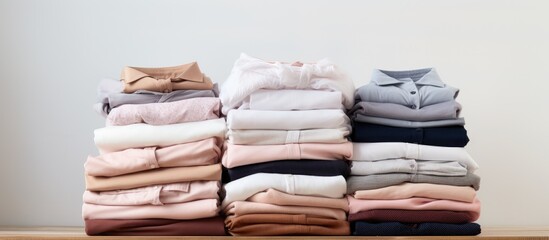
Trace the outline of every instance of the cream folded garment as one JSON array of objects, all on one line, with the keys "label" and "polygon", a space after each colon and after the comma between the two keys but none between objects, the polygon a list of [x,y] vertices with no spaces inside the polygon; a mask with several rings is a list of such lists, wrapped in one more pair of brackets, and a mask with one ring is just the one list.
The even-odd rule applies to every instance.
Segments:
[{"label": "cream folded garment", "polygon": [[351,142],[345,142],[347,143],[331,144],[314,143],[275,145],[239,145],[227,144],[222,158],[222,162],[225,167],[230,168],[251,164],[278,160],[299,159],[331,160],[346,159],[352,158],[353,146]]},{"label": "cream folded garment", "polygon": [[476,197],[476,192],[472,187],[464,186],[456,186],[435,184],[423,183],[404,183],[402,184],[376,189],[368,190],[360,190],[355,192],[353,196],[357,199],[372,200],[387,200],[406,199],[416,197],[451,200],[466,202],[473,202]]},{"label": "cream folded garment", "polygon": [[410,173],[430,175],[441,176],[465,176],[467,173],[467,169],[455,161],[430,161],[407,159],[388,159],[390,160],[368,161],[352,161],[351,171],[351,175],[368,175],[390,173]]},{"label": "cream folded garment", "polygon": [[310,216],[329,218],[341,220],[346,220],[346,212],[340,209],[328,208],[313,207],[299,206],[281,206],[272,204],[251,202],[247,201],[236,201],[231,203],[223,209],[224,213],[228,216],[228,218],[251,214],[267,214],[271,213],[280,214],[304,214]]},{"label": "cream folded garment", "polygon": [[123,126],[111,126],[94,130],[94,140],[96,145],[101,153],[114,152],[124,150],[130,148],[140,148],[154,146],[162,147],[197,141],[214,137],[219,139],[221,143],[225,139],[226,124],[223,118],[203,121],[156,126],[141,123]]},{"label": "cream folded garment", "polygon": [[346,127],[350,129],[350,121],[346,114],[341,109],[331,109],[329,110],[314,110],[292,111],[278,111],[256,110],[231,110],[227,116],[227,126],[229,129],[250,130],[255,130],[259,129],[264,130],[291,130],[327,128],[335,128]]},{"label": "cream folded garment", "polygon": [[113,126],[126,125],[140,123],[145,123],[153,125],[165,125],[179,123],[201,121],[219,118],[220,112],[220,102],[218,98],[193,98],[174,102],[141,104],[129,104],[120,106],[111,110],[106,119],[106,126]]},{"label": "cream folded garment", "polygon": [[464,148],[454,147],[444,147],[432,146],[408,143],[392,142],[388,142],[386,143],[353,143],[353,155],[351,160],[368,161],[372,161],[403,158],[420,160],[443,161],[455,161],[467,168],[468,172],[473,172],[478,169],[478,165],[474,160],[467,152]]},{"label": "cream folded garment", "polygon": [[188,202],[203,199],[217,199],[220,186],[220,181],[194,181],[190,182],[174,183],[162,185],[157,185],[144,187],[125,190],[106,191],[100,192],[84,191],[83,200],[86,203],[101,205],[122,206],[153,205],[159,205]]},{"label": "cream folded garment", "polygon": [[160,148],[154,147],[150,147],[142,149],[128,149],[117,152],[106,153],[96,157],[89,156],[84,166],[86,174],[92,176],[114,176],[159,168],[207,165],[216,164],[222,152],[218,146],[217,138],[210,138],[194,142],[181,144]]},{"label": "cream folded garment", "polygon": [[289,111],[296,110],[336,109],[344,109],[342,92],[336,91],[308,90],[284,89],[275,90],[271,89],[260,89],[250,94],[249,98],[244,100],[239,109],[264,110]]},{"label": "cream folded garment", "polygon": [[152,205],[134,206],[115,206],[99,205],[84,203],[82,209],[82,215],[85,220],[90,219],[146,219],[151,218],[174,219],[181,220],[205,218],[216,216],[218,213],[218,199],[204,199],[195,201],[182,203],[168,204],[157,206]]},{"label": "cream folded garment", "polygon": [[228,140],[227,142],[231,144],[248,145],[274,145],[298,143],[343,143],[348,142],[346,137],[351,133],[347,127],[341,127],[343,128],[329,129],[318,129],[296,130],[229,130],[227,134]]},{"label": "cream folded garment", "polygon": [[225,184],[224,187],[225,197],[222,203],[222,208],[224,208],[234,201],[243,201],[256,194],[270,189],[274,189],[283,192],[294,195],[305,195],[321,197],[336,198],[342,198],[346,192],[346,182],[344,177],[340,176],[328,177],[324,177],[300,175],[283,174],[263,173],[256,173]]},{"label": "cream folded garment", "polygon": [[217,181],[221,180],[221,164],[214,164],[212,165],[202,166],[182,167],[162,168],[146,171],[111,177],[101,177],[86,175],[86,189],[90,191],[104,191],[119,190],[135,188],[146,186],[182,182],[205,180]]},{"label": "cream folded garment", "polygon": [[348,213],[353,214],[364,211],[379,209],[389,209],[412,210],[436,210],[459,211],[464,211],[480,213],[481,205],[477,197],[471,202],[465,202],[449,200],[445,200],[426,198],[421,198],[417,197],[404,199],[390,200],[363,200],[357,199],[351,196],[348,196],[350,212]]}]

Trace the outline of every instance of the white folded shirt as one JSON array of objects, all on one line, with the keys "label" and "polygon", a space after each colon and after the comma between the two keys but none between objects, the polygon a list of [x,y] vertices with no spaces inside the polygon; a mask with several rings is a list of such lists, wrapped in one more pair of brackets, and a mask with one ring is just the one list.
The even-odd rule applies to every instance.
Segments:
[{"label": "white folded shirt", "polygon": [[250,130],[256,130],[260,129],[267,130],[299,130],[304,129],[333,128],[348,127],[350,130],[350,121],[346,114],[341,110],[315,110],[293,111],[273,111],[251,110],[230,110],[227,116],[227,125],[229,129]]},{"label": "white folded shirt", "polygon": [[408,143],[392,142],[384,142],[382,143],[353,143],[353,155],[351,160],[368,161],[373,161],[402,158],[420,160],[443,161],[455,161],[467,168],[468,171],[473,172],[478,169],[478,165],[474,160],[467,152],[465,148],[455,147],[444,147],[432,146]]},{"label": "white folded shirt", "polygon": [[367,175],[393,173],[409,173],[440,176],[464,176],[468,173],[465,167],[454,161],[429,161],[409,159],[389,159],[391,160],[367,161],[357,161],[359,160],[352,161],[351,175]]},{"label": "white folded shirt", "polygon": [[243,201],[257,193],[268,190],[270,188],[290,194],[297,195],[305,195],[322,197],[337,198],[343,197],[346,192],[346,182],[344,177],[340,175],[331,177],[321,176],[323,177],[315,176],[283,174],[263,173],[256,173],[228,183],[224,185],[225,197],[222,203],[222,209],[234,201]]},{"label": "white folded shirt", "polygon": [[214,137],[219,138],[221,143],[225,137],[226,126],[223,118],[204,121],[155,126],[146,124],[135,124],[123,126],[110,126],[94,130],[94,140],[96,145],[101,153],[113,152],[131,148],[138,148],[154,146],[163,147],[178,144],[197,141]]},{"label": "white folded shirt", "polygon": [[282,144],[305,143],[343,143],[348,141],[347,137],[350,133],[349,129],[345,127],[334,129],[318,129],[296,130],[229,130],[227,134],[228,139],[228,143],[232,144],[255,145],[277,145]]},{"label": "white folded shirt", "polygon": [[309,90],[302,90],[284,89],[278,90],[266,89],[262,89],[252,93],[249,98],[244,100],[242,105],[238,109],[265,110],[288,110],[286,111],[295,110],[304,110],[327,109],[344,109],[343,103],[343,97],[341,92],[335,91]]}]

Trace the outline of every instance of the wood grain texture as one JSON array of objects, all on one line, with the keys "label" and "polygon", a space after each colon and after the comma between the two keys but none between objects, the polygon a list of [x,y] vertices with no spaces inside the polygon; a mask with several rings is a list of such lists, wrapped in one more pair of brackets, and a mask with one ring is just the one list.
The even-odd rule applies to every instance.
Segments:
[{"label": "wood grain texture", "polygon": [[156,237],[145,236],[141,237],[122,237],[100,236],[90,237],[86,235],[81,227],[0,227],[0,239],[61,239],[65,240],[72,239],[80,239],[87,238],[100,240],[109,239],[236,239],[245,239],[249,240],[262,239],[301,239],[299,240],[320,239],[326,240],[333,239],[397,239],[404,240],[427,239],[469,239],[473,238],[490,239],[549,239],[549,226],[545,227],[483,227],[481,235],[474,237],[457,237],[459,236],[451,237],[424,237],[420,236],[406,237],[371,237],[349,236],[332,237],[310,236],[306,236],[294,237],[290,236],[280,237],[233,237],[229,236],[219,237],[213,237],[209,236],[205,237],[187,236],[170,236],[166,237],[162,236]]}]

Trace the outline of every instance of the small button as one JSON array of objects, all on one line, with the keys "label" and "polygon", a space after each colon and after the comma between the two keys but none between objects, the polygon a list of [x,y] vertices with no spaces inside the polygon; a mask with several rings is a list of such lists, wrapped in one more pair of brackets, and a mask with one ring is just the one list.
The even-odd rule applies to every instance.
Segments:
[{"label": "small button", "polygon": [[152,169],[155,168],[155,165],[150,165],[151,170]]},{"label": "small button", "polygon": [[416,91],[411,91],[410,94],[414,95],[415,93],[416,95]]},{"label": "small button", "polygon": [[415,109],[418,107],[415,105],[411,105],[410,108]]},{"label": "small button", "polygon": [[167,93],[170,91],[167,89],[162,92]]}]

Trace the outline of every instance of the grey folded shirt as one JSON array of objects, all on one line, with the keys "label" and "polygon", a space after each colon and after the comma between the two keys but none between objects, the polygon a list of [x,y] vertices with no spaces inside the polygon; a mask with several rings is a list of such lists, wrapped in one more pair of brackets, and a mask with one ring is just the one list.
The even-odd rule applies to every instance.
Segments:
[{"label": "grey folded shirt", "polygon": [[468,173],[464,176],[437,176],[417,174],[395,173],[390,173],[388,174],[382,174],[363,176],[351,176],[347,181],[347,193],[352,194],[359,190],[368,190],[382,188],[407,182],[416,183],[427,183],[458,186],[470,186],[477,190],[480,188],[480,177],[472,173]]},{"label": "grey folded shirt", "polygon": [[217,82],[215,83],[212,90],[179,90],[166,93],[143,90],[139,90],[131,94],[128,94],[119,92],[101,93],[99,94],[100,100],[94,107],[99,114],[106,116],[112,109],[125,104],[139,104],[156,103],[171,102],[193,98],[204,97],[218,97],[219,93]]},{"label": "grey folded shirt", "polygon": [[386,118],[399,120],[418,121],[430,121],[437,120],[454,119],[458,118],[461,110],[461,105],[454,100],[431,105],[418,109],[414,109],[403,105],[391,103],[365,102],[357,102],[350,111],[353,120],[360,116],[368,116]]},{"label": "grey folded shirt", "polygon": [[395,127],[412,128],[421,128],[432,127],[451,126],[460,125],[462,126],[466,124],[464,118],[450,119],[445,120],[425,121],[424,122],[416,121],[401,120],[386,118],[366,116],[362,115],[358,115],[352,121],[368,123],[377,124]]}]

